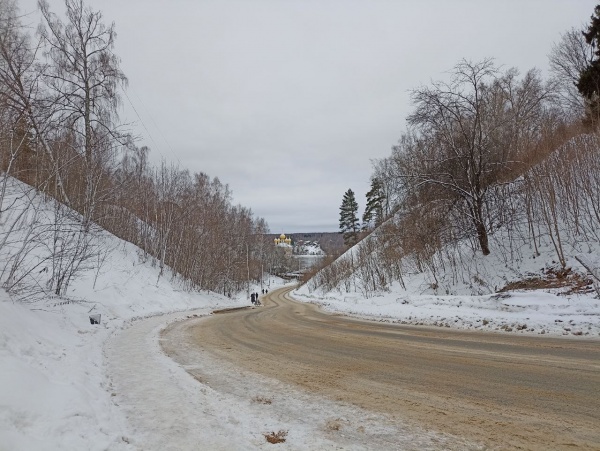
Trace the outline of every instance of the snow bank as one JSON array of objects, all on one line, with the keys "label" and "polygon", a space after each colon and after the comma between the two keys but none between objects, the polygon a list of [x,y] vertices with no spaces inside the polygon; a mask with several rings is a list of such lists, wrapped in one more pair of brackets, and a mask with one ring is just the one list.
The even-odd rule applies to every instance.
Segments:
[{"label": "snow bank", "polygon": [[600,301],[589,295],[562,296],[541,291],[500,293],[495,295],[473,296],[444,296],[408,294],[399,289],[370,298],[366,298],[357,294],[331,295],[323,299],[310,294],[303,288],[292,292],[294,296],[305,301],[318,304],[330,311],[342,312],[354,316],[387,322],[503,332],[560,336],[567,335],[595,338],[600,337]]}]

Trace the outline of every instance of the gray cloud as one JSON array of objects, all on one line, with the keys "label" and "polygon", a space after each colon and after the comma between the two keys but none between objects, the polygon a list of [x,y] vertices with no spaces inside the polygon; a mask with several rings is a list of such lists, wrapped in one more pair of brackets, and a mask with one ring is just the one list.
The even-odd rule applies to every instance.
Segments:
[{"label": "gray cloud", "polygon": [[[266,219],[273,232],[336,231],[342,194],[350,187],[356,192],[359,204],[364,205],[371,169],[370,159],[385,157],[405,129],[405,118],[410,109],[408,90],[442,77],[462,58],[477,60],[494,56],[500,64],[517,67],[523,72],[533,67],[546,69],[548,53],[563,31],[588,21],[596,2],[591,0],[506,0],[502,2],[475,0],[380,1],[324,0],[285,1],[281,0],[170,0],[90,0],[89,5],[104,12],[106,22],[115,21],[118,34],[116,52],[130,81],[123,116],[126,120],[139,122],[134,129],[151,149],[155,161],[163,157],[195,172],[203,171],[231,185],[235,200]],[[20,1],[23,10],[34,10],[34,1]]]}]

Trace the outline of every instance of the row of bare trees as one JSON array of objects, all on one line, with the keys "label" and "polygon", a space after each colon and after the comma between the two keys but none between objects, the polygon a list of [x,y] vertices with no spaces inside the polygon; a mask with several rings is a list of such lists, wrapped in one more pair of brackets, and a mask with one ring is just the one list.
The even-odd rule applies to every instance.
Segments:
[{"label": "row of bare trees", "polygon": [[142,148],[126,154],[115,177],[120,187],[117,200],[107,206],[100,223],[109,230],[117,230],[122,238],[137,245],[143,250],[145,258],[151,258],[158,264],[161,276],[167,267],[171,269],[172,277],[180,277],[189,288],[200,288],[230,294],[245,288],[249,280],[259,281],[263,272],[270,268],[275,250],[267,235],[269,231],[265,220],[255,218],[249,209],[232,204],[230,189],[217,178],[211,178],[204,173],[192,174],[164,161],[159,167],[147,166],[147,149]]},{"label": "row of bare trees", "polygon": [[455,68],[450,82],[439,82],[413,91],[414,112],[407,118],[411,129],[392,150],[393,176],[397,178],[404,196],[401,205],[421,205],[432,202],[444,210],[459,209],[470,230],[476,235],[481,252],[485,255],[490,253],[488,236],[495,220],[493,210],[489,209],[491,188],[510,180],[523,165],[530,143],[539,135],[547,114],[544,101],[550,96],[548,88],[544,87],[537,73],[532,70],[520,80],[515,69],[502,72],[489,59],[479,63],[461,62]]},{"label": "row of bare trees", "polygon": [[[355,248],[319,272],[308,282],[311,289],[338,290],[357,290],[368,296],[397,282],[403,285],[406,273],[425,273],[433,289],[442,286],[442,275],[447,288],[455,283],[477,284],[475,291],[489,292],[499,288],[488,283],[472,264],[474,255],[494,255],[510,267],[527,255],[538,256],[540,247],[550,246],[563,269],[567,264],[566,248],[573,249],[582,243],[600,242],[600,141],[596,132],[582,125],[584,102],[578,102],[569,86],[555,77],[545,84],[535,70],[520,77],[515,69],[501,71],[491,59],[476,63],[462,61],[455,67],[449,80],[416,89],[412,94],[414,109],[408,119],[409,129],[393,148],[391,156],[374,163],[375,176],[382,185],[393,212],[385,222]],[[571,45],[578,40],[564,40]]]},{"label": "row of bare trees", "polygon": [[[23,25],[16,0],[0,0],[0,206],[0,220],[5,231],[1,239],[0,281],[4,288],[14,293],[29,291],[64,295],[78,272],[100,265],[107,251],[101,228],[138,245],[142,250],[142,258],[149,259],[160,268],[160,278],[168,271],[190,289],[205,289],[230,294],[245,288],[251,280],[258,280],[276,257],[263,240],[269,226],[248,209],[233,205],[229,187],[203,173],[194,174],[164,162],[154,168],[148,161],[149,148],[136,146],[133,138],[119,119],[120,93],[128,82],[120,67],[120,60],[113,52],[116,34],[114,24],[105,25],[101,12],[86,7],[82,0],[65,0],[66,16],[63,20],[53,13],[47,1],[39,0],[42,22],[34,35]],[[15,184],[13,178],[20,180],[26,184]],[[51,209],[41,201],[51,201]]]}]

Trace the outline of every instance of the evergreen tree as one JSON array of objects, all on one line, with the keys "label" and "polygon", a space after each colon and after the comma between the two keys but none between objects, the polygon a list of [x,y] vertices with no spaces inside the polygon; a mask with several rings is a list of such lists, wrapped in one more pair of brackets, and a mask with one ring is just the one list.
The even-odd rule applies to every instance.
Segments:
[{"label": "evergreen tree", "polygon": [[595,123],[600,116],[600,18],[600,5],[597,5],[591,18],[591,22],[587,30],[583,32],[585,38],[587,43],[593,46],[595,56],[591,62],[580,74],[577,84],[577,88],[582,96],[587,100],[589,109],[588,112],[588,119]]},{"label": "evergreen tree", "polygon": [[364,230],[379,226],[383,220],[383,203],[385,199],[385,195],[383,191],[383,186],[378,178],[375,177],[371,179],[371,189],[366,195],[367,201],[365,211],[362,218]]},{"label": "evergreen tree", "polygon": [[359,220],[357,215],[358,209],[358,205],[356,201],[354,192],[350,189],[344,194],[340,210],[340,218],[339,223],[340,227],[340,231],[343,235],[345,245],[350,246],[356,244],[358,239],[359,225]]}]

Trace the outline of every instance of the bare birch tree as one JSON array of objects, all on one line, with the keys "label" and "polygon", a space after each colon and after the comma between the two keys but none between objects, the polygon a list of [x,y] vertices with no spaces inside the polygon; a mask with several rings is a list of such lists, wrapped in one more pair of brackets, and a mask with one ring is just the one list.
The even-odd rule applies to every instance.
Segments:
[{"label": "bare birch tree", "polygon": [[47,1],[39,0],[38,4],[45,22],[38,29],[45,45],[45,53],[48,63],[43,77],[50,91],[49,101],[53,106],[53,122],[57,130],[68,130],[71,134],[72,149],[84,159],[84,194],[76,208],[82,213],[86,227],[93,218],[98,185],[97,179],[101,174],[107,153],[114,151],[114,146],[126,143],[127,136],[118,124],[117,110],[120,100],[118,89],[128,81],[119,66],[120,60],[113,52],[116,35],[114,24],[107,26],[102,22],[102,14],[85,6],[82,0],[65,0],[67,21],[63,23],[50,9]]}]

